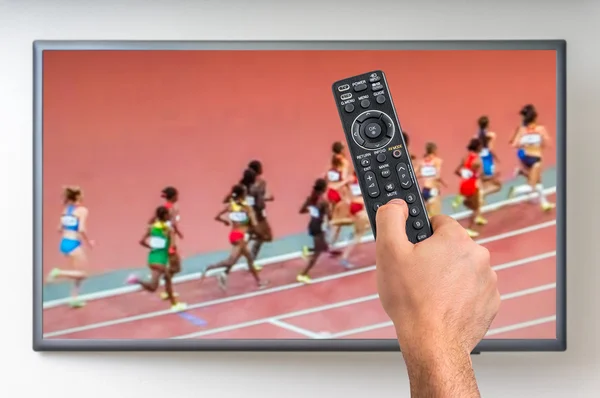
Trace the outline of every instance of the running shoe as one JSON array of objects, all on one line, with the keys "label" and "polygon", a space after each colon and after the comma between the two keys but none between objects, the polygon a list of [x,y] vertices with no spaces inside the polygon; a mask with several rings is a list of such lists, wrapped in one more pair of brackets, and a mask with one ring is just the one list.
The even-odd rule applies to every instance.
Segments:
[{"label": "running shoe", "polygon": [[307,275],[305,275],[299,274],[298,276],[297,274],[296,280],[301,283],[308,284],[312,283],[312,279]]},{"label": "running shoe", "polygon": [[77,298],[78,299],[71,299],[68,304],[71,308],[75,309],[82,308],[84,307],[86,303],[83,301]]},{"label": "running shoe", "polygon": [[219,286],[223,291],[227,290],[227,283],[228,275],[224,272],[221,273],[217,275],[217,279]]},{"label": "running shoe", "polygon": [[352,264],[346,259],[342,259],[341,258],[340,263],[345,269],[350,269],[352,268]]},{"label": "running shoe", "polygon": [[171,310],[174,312],[181,312],[187,309],[187,304],[185,303],[179,302],[171,306]]},{"label": "running shoe", "polygon": [[[160,298],[163,300],[168,300],[169,298],[168,294],[167,292],[164,292],[160,293]],[[179,297],[179,294],[175,292],[173,292],[173,296],[175,297]]]},{"label": "running shoe", "polygon": [[471,238],[475,238],[479,236],[479,233],[471,229],[466,229],[466,230],[468,234]]},{"label": "running shoe", "polygon": [[463,195],[456,195],[451,205],[454,210],[457,210],[464,200],[465,199],[461,196]]},{"label": "running shoe", "polygon": [[53,281],[60,275],[61,271],[59,268],[55,268],[53,269],[52,269],[48,276],[48,281],[51,282]]},{"label": "running shoe", "polygon": [[126,284],[135,284],[139,283],[139,277],[135,274],[130,274],[126,280]]},{"label": "running shoe", "polygon": [[553,203],[548,202],[541,205],[543,211],[548,211],[554,209],[556,205]]}]

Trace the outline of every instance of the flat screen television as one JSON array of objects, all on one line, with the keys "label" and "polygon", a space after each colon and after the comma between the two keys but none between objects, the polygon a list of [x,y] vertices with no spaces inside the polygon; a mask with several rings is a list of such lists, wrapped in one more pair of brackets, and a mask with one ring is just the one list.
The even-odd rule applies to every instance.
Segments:
[{"label": "flat screen television", "polygon": [[[465,154],[468,141],[480,135],[479,121],[486,116],[494,169],[487,174],[483,212],[486,223],[477,227],[473,238],[490,250],[502,297],[502,308],[477,351],[558,351],[566,348],[566,179],[565,123],[566,49],[565,41],[347,42],[98,42],[42,41],[34,42],[34,123],[35,179],[34,350],[398,350],[393,327],[379,303],[376,289],[374,246],[371,230],[361,231],[353,220],[327,230],[331,251],[321,254],[307,277],[303,272],[311,256],[306,214],[298,213],[315,180],[327,175],[334,150],[345,154],[345,139],[332,93],[333,82],[373,70],[384,70],[410,155],[419,163],[433,143],[444,165],[434,207],[464,223],[469,214],[458,195],[459,178],[452,173]],[[534,106],[552,140],[541,152],[541,188],[527,191],[527,171],[511,138],[522,123],[520,112],[526,105]],[[252,203],[261,231],[260,236],[216,221],[217,214],[234,216],[237,205],[229,203],[232,187],[246,178],[261,182],[260,204]],[[163,227],[178,232],[176,254],[141,246],[161,240]],[[255,262],[253,274],[242,256],[227,273],[215,265],[246,249]],[[159,265],[177,272],[172,281],[175,300],[167,299]],[[349,217],[349,209],[340,209],[333,217]]]}]

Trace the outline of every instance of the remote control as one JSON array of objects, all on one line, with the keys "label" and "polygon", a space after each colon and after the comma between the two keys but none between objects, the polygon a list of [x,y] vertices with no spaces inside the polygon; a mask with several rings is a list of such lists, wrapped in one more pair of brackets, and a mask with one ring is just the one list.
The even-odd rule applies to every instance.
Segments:
[{"label": "remote control", "polygon": [[407,203],[409,211],[406,227],[406,232],[409,240],[414,243],[425,240],[432,235],[432,228],[427,214],[411,160],[404,141],[401,128],[384,73],[378,70],[337,81],[333,85],[333,92],[351,156],[357,176],[373,232],[376,235],[375,215],[378,208],[393,199],[402,199]]}]

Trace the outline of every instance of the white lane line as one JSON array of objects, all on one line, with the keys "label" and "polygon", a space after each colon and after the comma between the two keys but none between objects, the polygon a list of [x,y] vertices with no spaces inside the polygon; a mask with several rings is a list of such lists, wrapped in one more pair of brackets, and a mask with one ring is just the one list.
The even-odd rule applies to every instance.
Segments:
[{"label": "white lane line", "polygon": [[[543,324],[552,322],[556,320],[556,316],[555,315],[527,321],[491,329],[486,333],[486,337],[498,334],[527,328]],[[334,339],[371,331],[391,327],[393,327],[393,323],[389,321],[358,328],[347,330],[327,337]]]},{"label": "white lane line", "polygon": [[276,319],[272,319],[267,322],[273,325],[293,332],[304,336],[312,339],[316,339],[321,338],[321,335],[317,333],[299,327]]},{"label": "white lane line", "polygon": [[[171,314],[171,310],[161,310],[142,314],[125,317],[107,321],[90,324],[47,333],[42,336],[45,338],[56,337],[62,335],[85,331],[124,323],[137,321]],[[284,285],[269,289],[261,290],[200,303],[189,305],[187,310],[197,309],[260,296],[302,287],[305,286],[301,283],[295,283]],[[556,220],[550,221],[499,235],[497,239],[493,236],[488,238],[486,243],[528,233],[554,225]],[[370,266],[314,279],[312,284],[322,283],[355,275],[373,271],[375,270],[375,265]]]},{"label": "white lane line", "polygon": [[[182,339],[195,338],[209,335],[258,325],[272,321],[274,319],[278,320],[291,318],[348,306],[364,302],[378,299],[378,295],[375,294],[354,299],[326,305],[288,313],[273,317],[259,319],[232,325],[207,330],[174,337],[176,339]],[[556,288],[556,284],[552,283],[514,292],[501,296],[501,300],[508,300],[529,295]],[[386,322],[378,325],[384,325],[388,326]],[[387,323],[391,324],[391,321]]]},{"label": "white lane line", "polygon": [[486,337],[507,332],[513,331],[540,325],[556,321],[556,314],[551,316],[545,317],[532,320],[515,324],[497,328],[491,329],[487,332]]},{"label": "white lane line", "polygon": [[[332,335],[328,338],[339,338],[389,327],[394,325],[391,321],[384,322],[347,330]],[[548,284],[507,294],[501,296],[501,300],[504,301],[528,295],[534,294],[553,289],[557,286],[554,282],[553,284]],[[492,332],[495,330],[499,330],[504,328],[499,328],[488,331],[488,336],[490,332],[495,333],[500,333],[505,330],[498,332]],[[531,321],[520,323],[527,326]]]},{"label": "white lane line", "polygon": [[[137,286],[127,286],[119,288],[110,289],[88,294],[81,295],[80,298],[85,301],[89,301],[131,293],[142,290]],[[485,213],[496,210],[501,207],[508,205],[520,203],[536,197],[538,193],[533,193],[525,196],[520,196],[512,199],[499,201],[482,207],[482,212]],[[301,251],[270,257],[256,262],[257,265],[265,266],[299,258],[301,257]],[[173,279],[174,284],[195,280],[200,278],[202,272],[198,272],[180,276]],[[43,309],[51,308],[66,304],[70,301],[69,297],[60,299],[44,302]],[[465,211],[451,215],[455,219],[460,220],[468,217],[472,211]],[[247,263],[240,263],[232,268],[232,271],[247,270]],[[362,240],[363,243],[368,242],[372,242],[374,239],[373,235],[367,235]],[[551,187],[544,190],[545,194],[552,194],[556,192],[556,187]],[[343,241],[334,246],[341,248],[348,245],[350,241]],[[217,271],[210,270],[206,276],[213,276]]]}]

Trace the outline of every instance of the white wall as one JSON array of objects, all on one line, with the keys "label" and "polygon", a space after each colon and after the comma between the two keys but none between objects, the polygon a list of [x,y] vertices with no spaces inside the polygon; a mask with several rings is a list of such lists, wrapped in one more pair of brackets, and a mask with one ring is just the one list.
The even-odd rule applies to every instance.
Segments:
[{"label": "white wall", "polygon": [[[593,207],[599,192],[597,154],[599,130],[596,123],[600,109],[600,2],[579,0],[538,2],[488,1],[469,6],[463,1],[391,1],[386,2],[305,0],[291,4],[281,1],[165,1],[160,7],[149,1],[0,0],[0,119],[1,207],[9,216],[1,230],[3,279],[0,288],[3,298],[0,333],[7,345],[1,354],[5,368],[0,374],[5,392],[17,397],[40,392],[52,397],[94,397],[131,395],[153,397],[227,397],[254,396],[271,397],[340,396],[345,398],[371,396],[408,396],[407,380],[400,354],[224,354],[212,353],[166,354],[36,354],[31,351],[31,145],[32,40],[39,39],[426,39],[537,38],[568,40],[568,64],[569,258],[568,352],[563,354],[486,354],[473,359],[484,397],[598,396],[600,371],[599,312],[597,233],[598,209]],[[363,31],[349,29],[361,18],[366,18]],[[7,251],[8,238],[16,250]],[[11,192],[25,199],[9,197]]]}]

